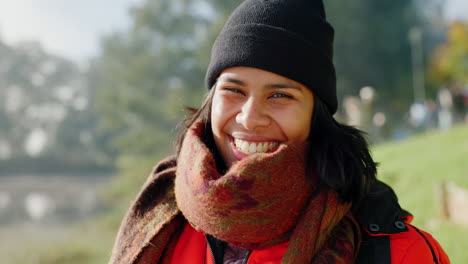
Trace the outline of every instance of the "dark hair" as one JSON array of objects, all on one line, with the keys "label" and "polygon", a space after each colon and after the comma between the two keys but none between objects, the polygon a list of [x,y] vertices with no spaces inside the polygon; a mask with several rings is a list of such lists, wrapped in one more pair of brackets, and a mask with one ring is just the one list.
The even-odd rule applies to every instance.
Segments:
[{"label": "dark hair", "polygon": [[328,187],[337,191],[343,201],[353,202],[353,207],[357,206],[360,201],[368,192],[371,184],[376,181],[377,165],[372,158],[364,132],[354,127],[342,124],[336,121],[330,113],[324,103],[318,98],[314,96],[314,110],[311,125],[310,138],[311,146],[309,152],[311,167],[315,170],[318,175],[321,187]]},{"label": "dark hair", "polygon": [[[314,98],[314,108],[309,139],[311,143],[309,151],[310,162],[309,167],[317,172],[319,179],[319,186],[318,190],[322,188],[332,188],[338,192],[342,201],[347,202],[352,202],[354,207],[356,207],[369,190],[370,186],[376,179],[377,165],[372,159],[368,145],[363,132],[356,128],[338,123],[329,112],[326,106],[316,95]],[[215,88],[211,88],[202,105],[199,109],[188,108],[189,113],[182,122],[176,144],[176,150],[177,156],[179,155],[183,140],[186,133],[191,125],[198,120],[202,120],[205,125],[205,134],[201,136],[206,140],[206,143],[215,156],[218,156],[211,131],[211,120],[210,122],[212,100]],[[218,166],[224,166],[221,159],[217,158]]]},{"label": "dark hair", "polygon": [[[206,134],[201,136],[210,143],[214,142],[212,133],[206,133],[211,131],[211,108],[213,96],[215,91],[215,86],[214,88],[210,89],[203,102],[199,109],[187,107],[187,114],[180,124],[178,125],[179,131],[176,140],[176,154],[178,158],[182,146],[183,140],[188,130],[197,120],[201,120],[205,124],[205,128],[203,132]],[[208,144],[208,146],[212,152],[215,148],[213,144]]]}]

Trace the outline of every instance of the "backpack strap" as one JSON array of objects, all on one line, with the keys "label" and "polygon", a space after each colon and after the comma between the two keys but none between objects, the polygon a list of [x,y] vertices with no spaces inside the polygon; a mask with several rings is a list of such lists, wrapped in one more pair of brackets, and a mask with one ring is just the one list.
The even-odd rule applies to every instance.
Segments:
[{"label": "backpack strap", "polygon": [[439,264],[439,261],[437,256],[433,247],[426,236],[417,228],[414,226],[412,226],[418,233],[421,237],[422,236],[429,248],[431,252],[433,259],[433,260],[435,264]]}]

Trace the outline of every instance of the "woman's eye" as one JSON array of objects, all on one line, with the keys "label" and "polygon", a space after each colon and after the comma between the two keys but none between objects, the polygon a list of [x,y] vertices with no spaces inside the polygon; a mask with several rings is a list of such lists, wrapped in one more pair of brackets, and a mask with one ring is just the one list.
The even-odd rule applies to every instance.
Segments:
[{"label": "woman's eye", "polygon": [[289,95],[282,93],[276,93],[270,96],[273,98],[288,98],[292,99],[293,97]]},{"label": "woman's eye", "polygon": [[238,88],[227,87],[222,89],[230,92],[243,94],[243,91],[242,90]]}]

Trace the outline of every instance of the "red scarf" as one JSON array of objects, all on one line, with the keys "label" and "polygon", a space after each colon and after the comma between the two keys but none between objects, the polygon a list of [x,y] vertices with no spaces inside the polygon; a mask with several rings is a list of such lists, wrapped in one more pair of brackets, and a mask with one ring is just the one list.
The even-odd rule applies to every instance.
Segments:
[{"label": "red scarf", "polygon": [[283,145],[273,153],[262,153],[251,155],[236,163],[223,175],[218,172],[213,155],[200,137],[204,124],[197,122],[186,134],[178,160],[175,187],[176,201],[185,218],[198,230],[240,247],[252,249],[263,249],[290,240],[289,246],[283,259],[283,263],[317,263],[353,263],[358,247],[359,229],[349,211],[351,205],[340,202],[337,193],[330,189],[319,192],[312,197],[312,193],[317,183],[317,176],[306,174],[305,146],[298,147]]},{"label": "red scarf", "polygon": [[174,249],[187,220],[198,230],[212,235],[235,245],[252,249],[266,248],[289,240],[289,245],[281,262],[294,264],[303,263],[353,263],[359,248],[360,235],[358,225],[349,211],[350,205],[341,203],[336,192],[328,189],[312,194],[318,181],[315,175],[307,175],[304,151],[306,147],[282,146],[272,154],[254,154],[235,164],[226,174],[222,175],[217,171],[213,156],[200,137],[204,125],[199,122],[191,127],[186,136],[178,160],[171,158],[161,162],[155,169],[154,173],[145,184],[126,216],[119,231],[110,261],[113,264],[131,264],[170,263]]}]

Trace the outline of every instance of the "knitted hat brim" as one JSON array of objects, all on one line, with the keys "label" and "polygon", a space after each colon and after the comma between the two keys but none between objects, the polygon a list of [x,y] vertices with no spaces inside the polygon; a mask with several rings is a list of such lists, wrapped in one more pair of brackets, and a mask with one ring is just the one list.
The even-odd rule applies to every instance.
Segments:
[{"label": "knitted hat brim", "polygon": [[275,73],[297,81],[309,88],[313,93],[324,101],[332,115],[337,109],[336,86],[336,76],[333,63],[329,57],[323,55],[325,52],[317,52],[323,45],[306,40],[300,36],[284,29],[260,24],[246,24],[236,26],[223,30],[213,46],[211,62],[208,68],[205,81],[208,88],[212,87],[223,70],[229,68],[241,66],[257,68]]}]

